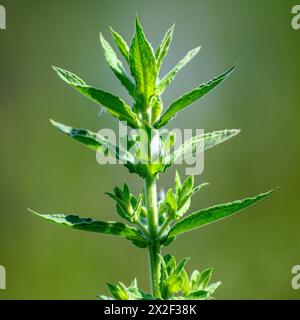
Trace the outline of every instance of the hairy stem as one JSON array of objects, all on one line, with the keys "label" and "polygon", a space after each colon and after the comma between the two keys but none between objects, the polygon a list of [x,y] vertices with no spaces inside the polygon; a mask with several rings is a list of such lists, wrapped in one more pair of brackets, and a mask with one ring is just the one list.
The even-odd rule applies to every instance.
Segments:
[{"label": "hairy stem", "polygon": [[148,212],[148,228],[150,236],[153,240],[157,238],[158,219],[157,200],[157,195],[156,182],[155,178],[149,177],[145,179],[145,192],[146,204]]},{"label": "hairy stem", "polygon": [[160,261],[159,257],[160,251],[160,245],[158,241],[158,217],[157,198],[156,181],[153,177],[149,177],[145,179],[145,192],[146,204],[148,212],[148,225],[149,235],[152,241],[152,242],[149,246],[149,254],[150,274],[153,296],[160,297],[160,291],[159,287],[160,277]]},{"label": "hairy stem", "polygon": [[160,280],[160,260],[159,256],[160,252],[160,244],[158,243],[154,243],[149,246],[149,254],[150,272],[152,291],[153,296],[160,299],[160,290],[159,286]]}]

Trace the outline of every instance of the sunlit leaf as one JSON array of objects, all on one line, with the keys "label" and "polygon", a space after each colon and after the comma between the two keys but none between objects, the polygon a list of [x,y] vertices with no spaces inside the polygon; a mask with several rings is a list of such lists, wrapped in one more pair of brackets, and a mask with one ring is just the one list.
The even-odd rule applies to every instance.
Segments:
[{"label": "sunlit leaf", "polygon": [[192,104],[198,100],[216,87],[226,79],[232,72],[235,68],[235,66],[210,81],[201,85],[188,93],[184,95],[171,104],[171,105],[158,121],[154,124],[156,128],[160,128],[168,123],[171,119],[175,117],[178,112]]}]

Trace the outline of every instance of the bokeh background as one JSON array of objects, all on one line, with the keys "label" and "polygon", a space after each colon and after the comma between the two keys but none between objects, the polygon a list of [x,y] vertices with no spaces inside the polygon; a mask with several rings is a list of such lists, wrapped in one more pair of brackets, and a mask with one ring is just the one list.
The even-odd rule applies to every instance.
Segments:
[{"label": "bokeh background", "polygon": [[[130,42],[134,30],[133,15],[138,13],[147,35],[155,47],[168,27],[176,21],[176,30],[173,43],[163,68],[163,73],[172,67],[190,49],[201,44],[202,51],[178,76],[165,95],[166,105],[181,94],[220,73],[238,61],[238,69],[223,85],[175,119],[168,127],[173,128],[203,128],[207,131],[229,128],[241,128],[242,132],[239,136],[206,153],[204,174],[196,179],[197,183],[206,181],[212,184],[194,198],[191,210],[256,194],[280,185],[279,190],[270,197],[237,216],[181,237],[167,249],[179,259],[185,256],[193,257],[187,269],[214,267],[214,280],[222,280],[223,285],[216,294],[217,299],[300,299],[300,292],[291,288],[291,267],[300,263],[299,210],[298,198],[300,177],[299,120],[300,32],[291,28],[291,9],[298,1],[274,0],[166,0],[162,1],[114,0],[77,0],[27,1],[1,0],[7,11],[7,31],[0,31],[0,128],[1,153],[0,204],[0,264],[7,268],[7,291],[0,291],[0,299],[94,299],[97,293],[107,293],[106,282],[128,282],[137,277],[141,288],[148,290],[147,253],[121,239],[69,230],[38,219],[26,211],[28,207],[43,212],[58,212],[73,213],[103,219],[117,219],[113,203],[104,193],[126,181],[134,192],[139,192],[143,184],[138,177],[131,175],[121,166],[101,166],[97,164],[94,153],[58,133],[48,122],[49,117],[70,125],[98,130],[105,127],[117,128],[117,122],[107,115],[99,117],[97,106],[66,86],[51,70],[51,65],[61,66],[80,75],[89,83],[129,98],[106,65],[98,40],[99,30],[109,39],[108,26],[113,26]],[[168,188],[173,180],[175,170],[169,170],[160,181],[160,187]],[[178,168],[183,176],[184,166]]]}]

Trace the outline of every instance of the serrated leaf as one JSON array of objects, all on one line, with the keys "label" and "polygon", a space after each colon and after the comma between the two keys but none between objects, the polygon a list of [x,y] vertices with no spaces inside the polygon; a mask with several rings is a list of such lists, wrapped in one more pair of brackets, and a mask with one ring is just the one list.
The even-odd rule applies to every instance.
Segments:
[{"label": "serrated leaf", "polygon": [[160,82],[157,89],[157,94],[160,95],[165,91],[168,86],[175,78],[178,72],[184,68],[197,54],[199,51],[201,47],[198,47],[188,52],[184,58],[164,77]]},{"label": "serrated leaf", "polygon": [[100,40],[104,53],[106,60],[109,65],[111,69],[119,80],[120,80],[123,85],[128,91],[131,96],[135,96],[135,86],[134,84],[129,77],[122,63],[118,58],[115,52],[108,42],[105,39],[102,34],[101,32],[100,34]]},{"label": "serrated leaf", "polygon": [[175,24],[169,28],[159,46],[156,52],[157,69],[159,70],[164,59],[168,52],[172,39],[175,26]]},{"label": "serrated leaf", "polygon": [[53,67],[59,77],[76,90],[91,100],[99,104],[104,108],[112,115],[117,118],[121,121],[125,121],[131,126],[135,128],[139,127],[140,123],[137,116],[125,102],[120,98],[112,94],[99,89],[94,88],[88,85],[81,79],[76,75],[70,72],[57,67]]},{"label": "serrated leaf", "polygon": [[75,229],[91,232],[107,234],[119,236],[132,241],[136,244],[138,244],[142,247],[145,247],[147,245],[142,237],[135,228],[129,226],[123,223],[111,221],[106,222],[97,220],[94,220],[90,218],[83,218],[75,215],[55,214],[41,214],[36,212],[29,209],[29,211],[40,217],[52,222]]},{"label": "serrated leaf", "polygon": [[156,128],[160,128],[168,123],[171,119],[175,117],[178,112],[197,101],[198,100],[216,87],[226,79],[233,71],[236,66],[232,67],[232,68],[210,81],[201,85],[188,93],[187,93],[172,103],[165,113],[162,116],[159,121],[156,122],[154,126]]},{"label": "serrated leaf", "polygon": [[230,130],[225,130],[217,131],[210,133],[203,134],[193,137],[185,142],[168,157],[164,158],[164,163],[168,164],[166,166],[170,166],[178,161],[190,159],[189,158],[196,155],[197,153],[205,151],[213,147],[226,141],[240,133],[240,130],[236,129],[232,129]]},{"label": "serrated leaf", "polygon": [[129,58],[131,73],[135,80],[136,84],[136,103],[135,110],[140,112],[146,113],[148,108],[150,104],[150,99],[154,96],[155,92],[157,73],[156,59],[154,55],[153,50],[150,44],[145,37],[143,30],[136,16],[136,31],[130,47]]},{"label": "serrated leaf", "polygon": [[192,214],[178,222],[172,227],[169,233],[168,237],[173,237],[178,235],[209,224],[220,220],[232,215],[252,205],[258,201],[261,200],[273,192],[275,190],[271,190],[271,191],[261,194],[255,197],[248,198],[230,203],[218,205],[205,209],[199,211]]},{"label": "serrated leaf", "polygon": [[121,35],[116,32],[113,28],[110,28],[110,30],[114,39],[115,43],[118,48],[120,52],[123,56],[128,63],[129,61],[129,48],[126,42],[122,37]]},{"label": "serrated leaf", "polygon": [[53,126],[54,126],[63,133],[77,141],[85,145],[92,150],[98,152],[99,148],[103,146],[111,151],[115,155],[117,159],[125,163],[129,162],[130,163],[134,163],[135,159],[128,151],[122,148],[111,143],[110,141],[99,134],[95,133],[85,129],[79,129],[64,125],[53,120],[50,120]]}]

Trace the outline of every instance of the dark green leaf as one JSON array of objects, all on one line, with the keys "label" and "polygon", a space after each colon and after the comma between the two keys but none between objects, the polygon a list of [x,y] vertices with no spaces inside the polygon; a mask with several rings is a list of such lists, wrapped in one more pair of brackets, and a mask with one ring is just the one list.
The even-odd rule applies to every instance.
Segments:
[{"label": "dark green leaf", "polygon": [[250,206],[256,202],[264,198],[273,192],[273,190],[266,193],[263,193],[255,197],[245,199],[232,202],[232,203],[223,204],[201,210],[188,216],[175,224],[171,229],[168,236],[173,237],[197,228],[202,227],[213,222],[218,221],[234,214],[245,208]]},{"label": "dark green leaf", "polygon": [[204,290],[201,290],[193,292],[185,297],[186,300],[206,300],[209,296],[209,292]]},{"label": "dark green leaf", "polygon": [[156,128],[160,128],[165,125],[180,111],[198,100],[217,86],[221,83],[231,74],[235,67],[235,66],[230,69],[214,79],[208,82],[201,85],[195,89],[188,93],[187,93],[171,104],[171,105],[155,125]]}]

